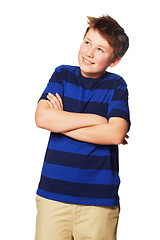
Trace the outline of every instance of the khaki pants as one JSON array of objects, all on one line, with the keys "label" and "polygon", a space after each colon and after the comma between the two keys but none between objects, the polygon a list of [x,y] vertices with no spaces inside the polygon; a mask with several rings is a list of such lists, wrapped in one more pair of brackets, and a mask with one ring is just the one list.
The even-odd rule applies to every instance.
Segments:
[{"label": "khaki pants", "polygon": [[118,219],[119,215],[119,206],[113,207],[108,207],[90,206],[70,204],[55,201],[46,199],[36,195],[37,211],[36,234],[35,240],[73,240],[71,239],[78,240],[116,240]]}]

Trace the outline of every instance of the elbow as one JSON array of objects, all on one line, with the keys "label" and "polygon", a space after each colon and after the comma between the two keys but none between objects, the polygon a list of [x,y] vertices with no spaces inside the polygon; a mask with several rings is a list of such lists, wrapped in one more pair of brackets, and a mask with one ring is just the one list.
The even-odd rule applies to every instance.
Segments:
[{"label": "elbow", "polygon": [[53,118],[51,122],[50,118],[47,117],[47,114],[41,113],[36,113],[35,116],[35,122],[37,127],[43,129],[53,132],[58,132],[56,133],[60,132],[58,127],[57,126],[57,125],[54,120]]},{"label": "elbow", "polygon": [[35,122],[37,127],[40,128],[44,129],[46,125],[46,119],[47,121],[46,115],[44,111],[39,111],[37,108],[35,115]]},{"label": "elbow", "polygon": [[37,127],[40,128],[44,128],[44,120],[41,118],[43,117],[37,116],[37,113],[35,116],[35,122]]},{"label": "elbow", "polygon": [[127,132],[128,127],[128,123],[124,120],[120,119],[111,119],[111,123],[110,123],[111,125],[109,126],[113,127],[110,129],[113,130],[109,133],[111,133],[110,137],[111,135],[111,140],[113,145],[121,145],[119,144],[123,143],[124,140]]},{"label": "elbow", "polygon": [[44,119],[45,113],[43,109],[43,108],[40,107],[40,104],[42,103],[39,103],[36,110],[35,115],[35,122],[37,127],[39,128],[43,128],[44,123]]},{"label": "elbow", "polygon": [[53,129],[50,129],[53,124],[54,121],[53,120],[51,117],[51,109],[49,108],[47,103],[45,102],[47,101],[41,100],[38,104],[35,114],[35,122],[37,127],[40,128],[45,129],[50,131]]}]

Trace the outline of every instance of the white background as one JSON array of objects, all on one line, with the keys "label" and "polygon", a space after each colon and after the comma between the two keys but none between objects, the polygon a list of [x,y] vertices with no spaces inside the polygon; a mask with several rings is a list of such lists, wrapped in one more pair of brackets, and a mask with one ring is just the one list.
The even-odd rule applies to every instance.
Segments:
[{"label": "white background", "polygon": [[135,240],[143,239],[148,240],[160,238],[159,227],[160,202],[159,185],[160,181],[159,164],[160,159],[159,152],[159,137],[160,133],[159,122],[159,82],[160,77],[159,70],[160,39],[159,28],[159,2],[154,0],[150,1],[138,0],[133,1],[123,0],[112,1],[102,0],[95,1],[87,0],[82,1],[68,0],[61,1],[47,0],[18,0],[6,0],[0,3],[0,70],[0,125],[1,143],[0,160],[1,164],[0,175],[0,211],[1,225],[0,238],[4,240],[12,239],[21,240],[29,240],[34,238],[36,215],[35,195],[39,180],[49,133],[36,127],[34,117],[37,102],[49,79],[55,67],[61,64],[78,65],[77,55],[87,24],[87,15],[98,17],[103,14],[108,14],[119,22],[130,37],[130,48],[118,66],[108,70],[120,74],[127,82],[130,95],[129,100],[132,124],[130,133],[129,146],[120,146],[120,170],[121,184],[119,193],[121,200],[121,211],[118,232],[118,240]]}]

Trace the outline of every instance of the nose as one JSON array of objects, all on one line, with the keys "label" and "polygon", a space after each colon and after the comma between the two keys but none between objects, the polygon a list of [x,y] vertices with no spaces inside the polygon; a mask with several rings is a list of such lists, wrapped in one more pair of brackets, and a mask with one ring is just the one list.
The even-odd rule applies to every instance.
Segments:
[{"label": "nose", "polygon": [[86,52],[86,56],[92,58],[94,57],[94,50],[91,48],[87,50],[89,51]]}]

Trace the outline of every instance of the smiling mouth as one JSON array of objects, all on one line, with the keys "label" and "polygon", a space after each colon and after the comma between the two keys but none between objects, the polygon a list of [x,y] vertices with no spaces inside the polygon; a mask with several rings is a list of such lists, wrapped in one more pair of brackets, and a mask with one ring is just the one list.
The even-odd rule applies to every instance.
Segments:
[{"label": "smiling mouth", "polygon": [[88,65],[90,65],[94,64],[94,63],[86,59],[87,58],[81,57],[83,58],[83,62]]}]

